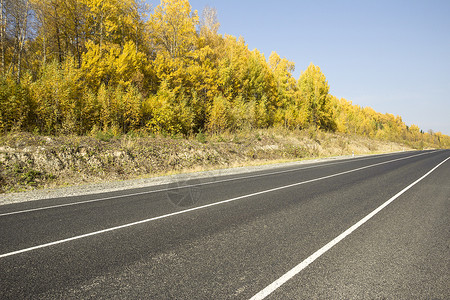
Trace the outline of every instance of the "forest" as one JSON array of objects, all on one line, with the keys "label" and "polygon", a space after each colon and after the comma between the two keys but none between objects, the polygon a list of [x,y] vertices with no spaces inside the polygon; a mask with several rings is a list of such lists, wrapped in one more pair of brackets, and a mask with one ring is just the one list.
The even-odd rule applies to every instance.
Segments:
[{"label": "forest", "polygon": [[379,113],[368,107],[360,107],[345,99],[340,99],[330,94],[327,80],[319,67],[311,63],[296,80],[293,76],[295,63],[272,52],[268,58],[257,50],[250,50],[244,39],[218,33],[219,23],[216,9],[207,7],[200,13],[193,11],[188,0],[162,0],[156,8],[150,8],[138,0],[1,0],[0,24],[0,133],[25,132],[41,135],[85,135],[95,132],[110,132],[115,135],[138,131],[145,133],[188,136],[199,133],[211,133],[279,127],[295,130],[310,129],[360,135],[382,140],[405,142],[417,148],[431,147],[450,148],[450,137],[440,133],[424,132],[416,125],[407,126],[399,116]]}]

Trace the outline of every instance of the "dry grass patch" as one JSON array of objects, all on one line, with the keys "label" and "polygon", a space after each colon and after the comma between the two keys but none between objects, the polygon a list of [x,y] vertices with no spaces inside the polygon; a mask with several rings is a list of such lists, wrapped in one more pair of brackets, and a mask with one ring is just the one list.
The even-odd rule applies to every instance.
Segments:
[{"label": "dry grass patch", "polygon": [[241,166],[255,165],[294,160],[355,154],[366,154],[398,151],[410,149],[402,145],[390,142],[372,140],[365,137],[323,132],[312,129],[303,131],[291,131],[284,129],[251,130],[238,132],[226,132],[219,134],[198,134],[189,138],[156,136],[143,134],[116,136],[106,133],[97,133],[92,136],[61,136],[53,137],[37,136],[27,133],[16,133],[0,136],[0,192],[8,192],[26,190],[37,188],[121,180],[195,171],[199,171]]}]

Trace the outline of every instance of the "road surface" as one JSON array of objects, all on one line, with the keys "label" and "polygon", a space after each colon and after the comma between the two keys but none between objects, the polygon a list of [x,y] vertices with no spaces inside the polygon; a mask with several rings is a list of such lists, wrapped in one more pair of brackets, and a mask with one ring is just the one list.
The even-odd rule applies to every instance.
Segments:
[{"label": "road surface", "polygon": [[0,299],[38,298],[43,299],[105,298],[126,299],[399,299],[450,299],[450,156],[449,149],[373,156],[287,167],[236,175],[231,175],[110,193],[29,202],[0,206]]}]

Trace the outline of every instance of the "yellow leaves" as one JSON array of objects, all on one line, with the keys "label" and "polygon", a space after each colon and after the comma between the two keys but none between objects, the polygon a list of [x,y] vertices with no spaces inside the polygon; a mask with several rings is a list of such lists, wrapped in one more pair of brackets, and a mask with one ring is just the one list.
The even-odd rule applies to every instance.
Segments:
[{"label": "yellow leaves", "polygon": [[93,35],[90,38],[100,45],[106,41],[112,43],[123,45],[124,42],[130,40],[136,40],[136,34],[141,22],[136,0],[82,0],[88,8],[87,20],[86,23],[90,27],[88,31]]},{"label": "yellow leaves", "polygon": [[346,133],[348,132],[347,110],[350,105],[351,107],[351,103],[344,99],[339,99],[335,96],[331,96],[330,99],[333,112],[333,115],[336,126],[336,130],[337,132]]},{"label": "yellow leaves", "polygon": [[295,68],[295,63],[289,61],[285,58],[282,59],[276,52],[272,52],[269,58],[268,64],[272,71],[275,73],[276,77],[283,81],[285,81],[291,77],[292,77],[292,72],[294,72]]},{"label": "yellow leaves", "polygon": [[157,78],[166,82],[171,89],[177,95],[183,94],[188,97],[191,97],[195,94],[200,97],[205,101],[211,101],[217,93],[217,79],[218,75],[217,60],[215,53],[209,46],[191,51],[182,57],[177,57],[173,58],[162,53],[158,53],[155,60],[151,63]]},{"label": "yellow leaves", "polygon": [[199,22],[197,11],[192,12],[190,4],[188,0],[161,0],[161,4],[157,7],[152,15],[149,23],[154,41],[157,45],[161,45],[163,50],[164,50],[173,58],[179,57],[192,50],[193,50],[196,40],[196,30],[195,28]]},{"label": "yellow leaves", "polygon": [[135,74],[140,72],[144,67],[146,60],[145,54],[137,51],[136,46],[133,41],[128,41],[125,45],[121,53],[120,53],[113,66],[116,70],[116,75],[118,79],[118,83],[123,86],[129,86],[131,83]]},{"label": "yellow leaves", "polygon": [[325,130],[335,130],[335,125],[333,119],[333,113],[331,105],[330,97],[328,94],[329,90],[329,86],[324,75],[321,71],[319,67],[315,66],[311,62],[306,71],[302,72],[298,82],[299,91],[299,95],[301,103],[301,107],[308,124],[311,124]]},{"label": "yellow leaves", "polygon": [[117,116],[122,116],[119,119],[119,125],[121,126],[122,132],[127,132],[131,130],[138,129],[141,121],[142,121],[142,109],[143,97],[136,88],[129,86],[125,91],[121,93],[120,87],[118,87],[120,93],[116,93],[116,98],[118,94],[121,97],[116,99],[118,106],[120,110]]},{"label": "yellow leaves", "polygon": [[143,122],[144,112],[143,108],[144,104],[143,97],[136,88],[132,87],[124,88],[120,86],[114,88],[101,85],[97,93],[97,99],[90,99],[99,108],[99,120],[96,120],[95,124],[97,124],[105,131],[109,129],[120,132],[129,132],[127,131],[138,129]]},{"label": "yellow leaves", "polygon": [[0,133],[6,133],[11,130],[18,129],[26,125],[27,118],[30,110],[29,94],[28,89],[12,80],[9,80],[5,78],[0,78]]},{"label": "yellow leaves", "polygon": [[224,42],[224,46],[222,50],[223,56],[220,60],[218,68],[219,70],[219,89],[223,94],[227,98],[230,100],[239,96],[244,96],[246,99],[246,87],[248,84],[249,59],[251,58],[251,53],[242,38],[237,39],[231,36],[225,36]]},{"label": "yellow leaves", "polygon": [[[11,83],[0,83],[0,127],[4,129],[14,126],[15,119],[39,128],[40,132],[51,133],[70,132],[85,133],[94,128],[112,129],[123,132],[144,127],[152,131],[174,134],[179,133],[187,134],[205,130],[218,131],[279,126],[294,129],[316,128],[369,136],[384,139],[430,140],[438,143],[446,138],[434,133],[425,134],[416,126],[407,127],[400,117],[376,112],[370,108],[361,108],[344,99],[338,99],[329,95],[329,85],[319,67],[310,64],[297,81],[293,77],[294,63],[272,51],[268,59],[257,50],[250,51],[244,39],[218,34],[217,10],[206,8],[200,24],[197,11],[193,11],[188,0],[162,0],[147,20],[140,0],[31,0],[38,22],[37,37],[26,41],[25,59],[31,75],[22,77],[22,83],[26,88],[17,90]],[[10,46],[6,51],[7,65],[11,64],[12,50]]]},{"label": "yellow leaves", "polygon": [[191,55],[191,61],[187,68],[188,81],[190,85],[197,93],[199,95],[211,101],[218,93],[217,86],[218,72],[216,63],[216,59],[214,51],[208,46],[207,46],[200,49],[193,51]]},{"label": "yellow leaves", "polygon": [[88,42],[87,46],[86,44],[87,52],[83,56],[82,71],[85,75],[86,81],[89,85],[94,87],[100,84],[104,75],[107,71],[107,64],[104,60],[100,46],[95,44],[92,42]]},{"label": "yellow leaves", "polygon": [[38,119],[43,123],[37,124],[42,132],[51,133],[55,133],[55,131],[61,131],[65,133],[74,133],[77,131],[76,122],[80,117],[80,107],[83,106],[82,87],[80,80],[81,75],[79,69],[76,69],[74,61],[68,60],[61,66],[55,62],[44,66],[42,73],[39,79],[31,84],[32,97],[34,100],[34,105],[37,107],[35,111]]},{"label": "yellow leaves", "polygon": [[219,133],[229,128],[230,122],[230,105],[227,99],[221,96],[219,96],[214,98],[210,111],[208,123],[208,130],[212,132]]},{"label": "yellow leaves", "polygon": [[192,130],[194,119],[194,115],[191,108],[185,98],[177,97],[174,91],[171,90],[166,81],[163,81],[157,94],[148,98],[145,103],[145,108],[151,116],[151,118],[146,125],[147,129],[154,132],[175,134],[179,133],[188,134]]},{"label": "yellow leaves", "polygon": [[140,73],[144,67],[146,59],[144,54],[136,50],[136,45],[131,41],[127,41],[122,50],[119,45],[107,43],[101,47],[100,45],[89,42],[87,45],[87,51],[83,56],[82,70],[87,81],[90,86],[98,88],[101,83],[108,85],[116,85],[118,84],[124,87],[129,87],[136,75]]},{"label": "yellow leaves", "polygon": [[282,106],[295,99],[295,95],[297,88],[297,81],[293,78],[292,73],[295,69],[295,64],[289,61],[285,58],[282,59],[276,52],[272,52],[269,57],[268,64],[272,72],[276,84],[277,96],[277,105]]},{"label": "yellow leaves", "polygon": [[161,82],[165,82],[176,94],[182,90],[185,84],[186,79],[187,75],[184,60],[181,58],[176,57],[174,58],[167,56],[162,53],[158,53],[155,60],[152,63],[153,69],[155,72],[156,76]]}]

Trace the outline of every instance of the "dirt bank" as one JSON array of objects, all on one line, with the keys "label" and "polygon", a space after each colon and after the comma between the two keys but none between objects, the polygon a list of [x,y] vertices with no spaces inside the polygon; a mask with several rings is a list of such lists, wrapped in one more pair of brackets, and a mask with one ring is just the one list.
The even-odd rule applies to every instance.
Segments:
[{"label": "dirt bank", "polygon": [[217,135],[198,135],[188,138],[139,135],[126,135],[118,137],[92,136],[63,136],[53,137],[37,136],[27,133],[15,133],[0,137],[0,192],[14,192],[45,187],[52,187],[138,178],[144,178],[168,174],[197,171],[248,165],[256,165],[274,162],[352,154],[365,154],[409,150],[403,145],[382,141],[376,141],[362,137],[312,131],[259,130],[254,132],[228,133]]}]

